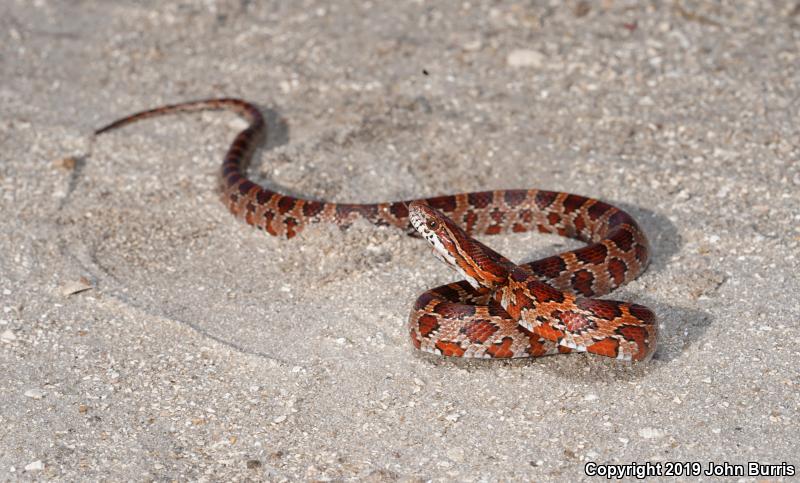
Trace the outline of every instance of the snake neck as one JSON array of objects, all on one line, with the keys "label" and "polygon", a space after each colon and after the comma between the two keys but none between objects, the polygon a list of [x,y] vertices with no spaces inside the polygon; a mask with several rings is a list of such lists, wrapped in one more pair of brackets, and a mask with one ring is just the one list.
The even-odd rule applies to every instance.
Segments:
[{"label": "snake neck", "polygon": [[465,235],[465,239],[456,244],[456,250],[454,256],[456,268],[470,283],[473,287],[478,288],[482,287],[494,290],[505,286],[512,270],[516,267],[514,263],[479,241]]},{"label": "snake neck", "polygon": [[483,288],[494,290],[505,285],[510,273],[517,266],[511,261],[477,240],[469,236],[465,231],[446,215],[422,202],[416,201],[409,205],[410,221],[412,225],[433,247],[437,257],[456,270],[476,289]]}]

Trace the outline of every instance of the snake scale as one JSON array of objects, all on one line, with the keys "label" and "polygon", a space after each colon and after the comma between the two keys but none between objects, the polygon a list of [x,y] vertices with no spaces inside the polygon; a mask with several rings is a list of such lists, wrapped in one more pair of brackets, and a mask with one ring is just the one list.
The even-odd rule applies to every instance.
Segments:
[{"label": "snake scale", "polygon": [[[415,348],[446,356],[488,358],[535,357],[581,350],[618,359],[638,361],[648,359],[656,348],[657,326],[655,314],[646,307],[636,304],[592,298],[604,295],[637,277],[646,268],[650,254],[648,240],[634,219],[627,212],[598,200],[567,193],[528,189],[485,191],[375,204],[335,203],[297,198],[266,189],[247,178],[246,170],[253,152],[266,133],[267,126],[258,108],[242,99],[222,98],[167,105],[127,116],[95,131],[96,135],[142,119],[170,113],[209,110],[231,110],[247,120],[249,126],[237,134],[224,157],[219,178],[221,200],[236,217],[274,236],[292,238],[311,223],[333,223],[344,228],[360,218],[380,226],[392,226],[416,232],[433,245],[434,254],[459,272],[465,280],[427,290],[417,300],[408,322],[409,333]],[[587,246],[518,266],[471,236],[535,230],[587,241]]]}]

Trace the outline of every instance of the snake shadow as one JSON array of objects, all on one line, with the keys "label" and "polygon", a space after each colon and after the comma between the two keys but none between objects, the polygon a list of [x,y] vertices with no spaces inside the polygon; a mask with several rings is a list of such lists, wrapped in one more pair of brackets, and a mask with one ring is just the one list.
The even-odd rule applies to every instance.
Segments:
[{"label": "snake shadow", "polygon": [[253,153],[247,172],[249,178],[262,187],[286,195],[300,198],[309,199],[309,195],[276,182],[271,176],[262,174],[270,170],[263,167],[276,164],[275,158],[266,155],[267,153],[288,144],[290,139],[291,129],[287,119],[274,108],[257,105],[261,111],[267,125],[266,140],[260,143]]},{"label": "snake shadow", "polygon": [[683,239],[674,223],[666,216],[648,209],[622,202],[618,203],[611,201],[611,204],[620,208],[632,215],[634,219],[638,221],[643,231],[647,234],[651,247],[651,259],[647,271],[661,272],[672,257],[680,251],[684,244]]},{"label": "snake shadow", "polygon": [[267,125],[266,132],[267,130],[266,140],[257,148],[257,152],[272,150],[289,143],[290,135],[290,127],[286,118],[281,115],[280,112],[273,108],[257,105],[263,116]]},{"label": "snake shadow", "polygon": [[[659,344],[652,360],[657,363],[668,363],[677,358],[686,350],[691,350],[699,343],[708,327],[714,322],[711,313],[692,307],[679,306],[664,302],[650,295],[640,295],[636,302],[651,307],[657,315],[659,323]],[[652,254],[650,264],[645,273],[660,274],[666,270],[671,259],[683,249],[684,242],[677,227],[667,216],[642,207],[625,203],[616,203],[616,205],[628,212],[638,221],[650,241]]]},{"label": "snake shadow", "polygon": [[262,174],[271,170],[263,168],[276,164],[275,156],[267,156],[267,153],[290,143],[291,127],[287,119],[277,110],[271,107],[266,107],[256,104],[263,116],[267,125],[266,132],[266,139],[257,146],[251,158],[247,172],[249,178],[262,187],[282,194],[299,198],[309,199],[308,194],[300,192],[287,186],[279,184],[270,176]]}]

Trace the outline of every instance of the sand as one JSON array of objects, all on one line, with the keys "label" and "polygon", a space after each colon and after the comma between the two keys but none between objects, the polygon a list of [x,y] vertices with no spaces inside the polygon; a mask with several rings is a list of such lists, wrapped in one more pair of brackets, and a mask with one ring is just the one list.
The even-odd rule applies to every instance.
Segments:
[{"label": "sand", "polygon": [[[0,8],[0,437],[0,479],[113,480],[581,480],[590,464],[691,462],[708,463],[800,465],[798,407],[800,220],[800,9],[791,2],[664,2],[642,7],[638,2],[280,2],[69,2],[7,1]],[[583,354],[510,362],[459,361],[419,354],[411,347],[404,324],[416,295],[455,277],[423,243],[391,229],[359,224],[346,231],[319,225],[288,241],[269,237],[233,219],[217,199],[214,175],[240,121],[226,113],[174,116],[140,123],[93,140],[91,130],[125,114],[164,103],[216,96],[239,96],[258,104],[269,117],[270,138],[253,162],[252,177],[267,185],[317,199],[369,202],[484,189],[539,187],[597,197],[626,208],[641,222],[653,245],[654,261],[639,279],[615,292],[612,298],[649,305],[658,314],[662,339],[651,363],[634,365]],[[514,260],[528,261],[580,245],[558,237],[524,233],[482,239]]]}]

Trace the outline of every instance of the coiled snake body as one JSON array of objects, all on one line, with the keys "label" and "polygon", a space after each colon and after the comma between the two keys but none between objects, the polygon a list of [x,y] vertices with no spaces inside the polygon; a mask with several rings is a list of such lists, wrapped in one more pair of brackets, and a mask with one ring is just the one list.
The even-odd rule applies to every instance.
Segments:
[{"label": "coiled snake body", "polygon": [[[145,118],[171,113],[226,109],[235,112],[250,122],[247,128],[238,133],[225,155],[219,178],[222,201],[236,217],[272,235],[292,238],[310,223],[324,222],[347,226],[360,217],[376,225],[391,225],[407,230],[413,228],[434,247],[435,254],[462,274],[467,279],[425,291],[417,300],[409,320],[409,332],[415,348],[447,356],[494,358],[531,357],[582,350],[619,359],[643,360],[651,356],[656,347],[657,327],[654,313],[642,305],[594,299],[637,277],[646,267],[649,256],[648,240],[633,218],[625,212],[604,202],[572,194],[537,190],[509,190],[476,192],[420,199],[372,204],[332,203],[298,198],[271,191],[247,179],[245,172],[255,147],[266,132],[266,125],[257,107],[245,101],[228,98],[204,100],[164,106],[133,114],[95,131],[99,134]],[[470,236],[534,230],[588,241],[588,246],[518,266]]]}]

